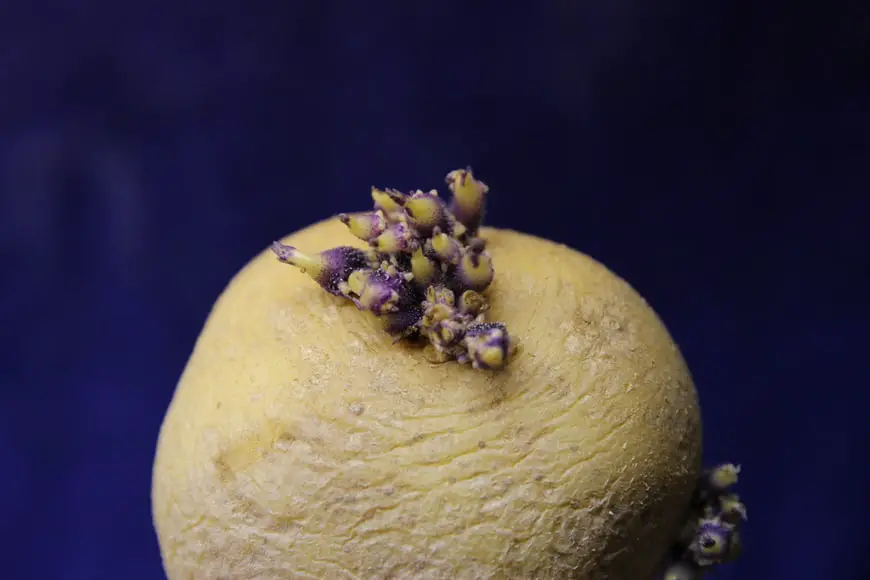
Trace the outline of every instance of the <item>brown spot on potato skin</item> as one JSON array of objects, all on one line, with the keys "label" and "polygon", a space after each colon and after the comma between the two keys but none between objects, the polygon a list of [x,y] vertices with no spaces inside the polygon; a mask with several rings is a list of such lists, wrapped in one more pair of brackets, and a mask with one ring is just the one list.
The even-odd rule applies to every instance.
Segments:
[{"label": "brown spot on potato skin", "polygon": [[[256,258],[233,282],[219,300],[187,366],[162,429],[154,471],[153,506],[166,571],[171,580],[179,578],[385,577],[410,578],[644,578],[669,543],[699,470],[700,428],[696,397],[687,368],[662,324],[630,287],[591,259],[552,243],[511,232],[484,229],[498,273],[490,292],[491,318],[504,320],[523,347],[502,373],[477,372],[456,364],[430,365],[419,348],[397,348],[354,308],[342,307],[299,273],[275,265],[267,255]],[[318,250],[346,238],[341,224],[323,223],[294,235],[287,243]],[[204,401],[226,402],[220,414]],[[230,350],[239,354],[229,363],[221,356]],[[358,415],[350,405],[365,406]]]}]

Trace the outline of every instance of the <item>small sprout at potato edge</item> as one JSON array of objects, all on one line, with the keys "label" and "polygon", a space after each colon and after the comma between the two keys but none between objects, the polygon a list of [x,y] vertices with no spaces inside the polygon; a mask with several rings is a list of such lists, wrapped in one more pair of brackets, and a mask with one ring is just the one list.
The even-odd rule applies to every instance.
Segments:
[{"label": "small sprout at potato edge", "polygon": [[271,248],[280,261],[300,268],[329,293],[349,300],[359,308],[380,318],[385,331],[399,340],[417,338],[425,339],[436,352],[438,361],[454,360],[481,370],[500,370],[506,366],[515,346],[504,323],[486,321],[483,317],[489,306],[484,293],[494,280],[495,269],[484,240],[478,236],[489,186],[475,179],[470,168],[450,171],[445,180],[452,194],[451,203],[446,203],[435,190],[404,193],[391,189],[372,188],[371,195],[374,206],[370,211],[339,214],[338,218],[354,236],[368,243],[368,251],[341,246],[309,256],[290,246],[275,242]]},{"label": "small sprout at potato edge", "polygon": [[696,488],[693,503],[681,537],[672,549],[673,558],[662,576],[662,580],[699,580],[711,567],[735,560],[741,552],[740,528],[747,519],[746,507],[731,489],[738,481],[740,467],[733,464],[722,464],[703,471]]}]

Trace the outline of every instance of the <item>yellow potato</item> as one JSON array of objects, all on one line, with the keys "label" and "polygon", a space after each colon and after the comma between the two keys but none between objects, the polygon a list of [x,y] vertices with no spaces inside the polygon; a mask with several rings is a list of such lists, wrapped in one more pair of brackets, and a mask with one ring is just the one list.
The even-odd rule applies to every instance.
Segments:
[{"label": "yellow potato", "polygon": [[[281,578],[437,579],[556,578],[635,580],[647,578],[677,535],[700,470],[701,430],[696,392],[681,354],[655,313],[629,285],[594,260],[567,247],[512,231],[482,228],[497,274],[486,294],[492,304],[486,319],[504,321],[519,348],[503,371],[481,371],[455,362],[433,363],[426,349],[393,340],[350,302],[327,294],[302,272],[278,262],[270,252],[258,256],[237,275],[215,305],[179,383],[160,434],[153,479],[153,514],[165,568],[170,580]],[[299,231],[284,242],[316,252],[339,244],[365,247],[335,219]]]}]

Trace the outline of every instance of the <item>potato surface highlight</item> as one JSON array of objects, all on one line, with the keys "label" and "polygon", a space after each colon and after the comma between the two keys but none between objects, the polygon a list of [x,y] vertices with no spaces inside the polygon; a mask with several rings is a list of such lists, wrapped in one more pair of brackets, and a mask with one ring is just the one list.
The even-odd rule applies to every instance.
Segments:
[{"label": "potato surface highlight", "polygon": [[[268,250],[254,259],[236,276],[215,304],[180,380],[161,429],[153,472],[152,511],[166,573],[170,579],[405,579],[559,578],[633,580],[648,578],[678,532],[700,471],[701,431],[696,391],[681,353],[655,313],[628,284],[594,260],[568,247],[512,231],[482,228],[497,274],[486,294],[492,306],[487,318],[506,322],[519,348],[502,371],[480,371],[458,363],[432,363],[425,348],[393,340],[355,305],[325,293],[304,274],[276,262]],[[337,219],[300,230],[283,241],[296,246],[323,250],[339,243],[363,247]]]}]

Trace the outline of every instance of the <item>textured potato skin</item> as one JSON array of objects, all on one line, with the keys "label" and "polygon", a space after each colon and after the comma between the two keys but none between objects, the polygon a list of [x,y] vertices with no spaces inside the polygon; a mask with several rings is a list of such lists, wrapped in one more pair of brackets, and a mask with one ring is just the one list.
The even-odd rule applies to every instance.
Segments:
[{"label": "textured potato skin", "polygon": [[[485,372],[452,362],[435,365],[421,348],[396,343],[350,303],[324,293],[310,278],[264,251],[236,276],[214,306],[181,378],[160,433],[153,474],[153,515],[165,569],[170,579],[328,578],[397,579],[563,578],[629,580],[646,579],[674,537],[700,468],[700,419],[695,389],[681,354],[655,313],[630,286],[593,259],[564,246],[512,231],[483,228],[496,269],[495,281],[487,293],[493,307],[486,318],[504,321],[520,347],[505,371]],[[339,245],[359,245],[336,219],[294,233],[283,241],[312,252]]]}]

